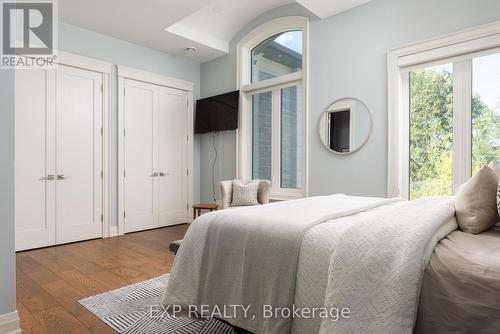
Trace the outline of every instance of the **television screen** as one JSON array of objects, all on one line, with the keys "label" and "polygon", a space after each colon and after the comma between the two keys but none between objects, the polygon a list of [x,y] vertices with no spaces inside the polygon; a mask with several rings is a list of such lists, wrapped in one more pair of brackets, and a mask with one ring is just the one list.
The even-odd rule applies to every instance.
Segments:
[{"label": "television screen", "polygon": [[238,115],[239,91],[235,91],[224,94],[198,100],[196,103],[195,128],[195,133],[198,134],[228,130],[233,130],[238,128]]}]

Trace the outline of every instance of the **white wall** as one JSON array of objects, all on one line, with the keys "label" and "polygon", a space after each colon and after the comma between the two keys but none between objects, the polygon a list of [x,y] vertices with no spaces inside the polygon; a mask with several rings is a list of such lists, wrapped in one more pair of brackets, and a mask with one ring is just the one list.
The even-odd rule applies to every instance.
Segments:
[{"label": "white wall", "polygon": [[10,70],[0,70],[0,232],[0,315],[12,312],[16,309],[15,294],[15,257],[14,230],[15,226],[14,215],[14,72]]},{"label": "white wall", "polygon": [[[192,61],[176,57],[144,47],[67,24],[59,23],[59,49],[85,56],[100,59],[115,64],[124,65],[159,74],[194,82],[195,86],[194,96],[196,100],[199,96],[200,80],[200,65]],[[117,80],[116,69],[114,67],[110,82],[110,133],[110,148],[109,153],[110,183],[109,187],[110,191],[110,225],[117,225],[118,203],[117,191],[118,183],[117,167],[118,161],[118,133]],[[200,172],[199,167],[200,163],[199,158],[199,140],[196,138],[194,148],[195,155],[194,164],[194,201],[199,202],[200,185],[199,178]]]},{"label": "white wall", "polygon": [[[388,49],[500,19],[500,0],[374,0],[367,4],[324,20],[311,19],[310,32],[309,161],[309,179],[310,195],[341,193],[371,196],[385,196],[387,179],[387,78],[386,55]],[[317,131],[320,114],[331,102],[346,96],[356,97],[365,102],[373,115],[373,131],[368,143],[363,149],[351,155],[341,156],[331,154],[321,144]],[[246,33],[262,23],[276,17],[291,15],[312,15],[298,5],[290,5],[275,9],[263,15],[242,30],[231,43],[229,55],[201,65],[201,96],[204,97],[236,89],[236,56],[235,45]],[[201,200],[210,200],[209,189],[210,180],[206,178],[211,167],[212,152],[209,147],[208,137],[201,137]],[[236,159],[236,149],[232,150],[235,139],[234,133],[227,133],[222,144],[226,149],[220,164],[224,167],[223,179],[235,178],[235,169],[227,166],[234,166]]]}]

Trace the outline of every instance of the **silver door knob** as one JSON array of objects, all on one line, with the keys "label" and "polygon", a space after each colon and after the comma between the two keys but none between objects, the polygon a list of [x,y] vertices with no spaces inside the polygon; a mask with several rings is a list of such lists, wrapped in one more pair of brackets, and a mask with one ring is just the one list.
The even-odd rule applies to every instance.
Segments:
[{"label": "silver door knob", "polygon": [[57,180],[63,180],[68,178],[63,175],[65,174],[57,174]]},{"label": "silver door knob", "polygon": [[153,173],[149,176],[154,177],[158,177],[158,173],[156,172]]},{"label": "silver door knob", "polygon": [[163,177],[166,176],[170,175],[170,173],[160,172],[159,171],[159,176]]},{"label": "silver door knob", "polygon": [[47,181],[56,179],[53,177],[55,176],[50,174],[48,175],[43,177],[38,180]]}]

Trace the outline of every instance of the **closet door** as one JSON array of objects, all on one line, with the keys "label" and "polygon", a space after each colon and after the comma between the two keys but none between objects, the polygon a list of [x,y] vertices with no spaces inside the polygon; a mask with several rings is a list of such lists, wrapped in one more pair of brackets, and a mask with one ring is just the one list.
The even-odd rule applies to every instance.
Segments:
[{"label": "closet door", "polygon": [[124,138],[124,199],[125,233],[158,227],[158,190],[157,151],[158,121],[158,86],[132,80],[125,80],[124,113],[124,127],[125,131]]},{"label": "closet door", "polygon": [[55,71],[50,71],[33,69],[16,71],[15,94],[15,185],[16,251],[27,249],[55,245],[55,182],[53,178],[55,173],[55,154],[54,150],[55,144],[54,132],[55,116]]},{"label": "closet door", "polygon": [[57,194],[56,213],[56,240],[57,244],[102,237],[102,181],[101,177],[102,163],[102,139],[101,135],[102,113],[102,74],[81,69],[59,65],[58,74],[58,100],[56,116],[56,140],[57,144],[56,155],[56,190]]},{"label": "closet door", "polygon": [[187,123],[188,119],[187,104],[187,92],[179,90],[162,87],[159,90],[158,135],[158,170],[159,174],[158,181],[159,200],[158,204],[159,218],[159,225],[164,226],[183,223],[187,222]]}]

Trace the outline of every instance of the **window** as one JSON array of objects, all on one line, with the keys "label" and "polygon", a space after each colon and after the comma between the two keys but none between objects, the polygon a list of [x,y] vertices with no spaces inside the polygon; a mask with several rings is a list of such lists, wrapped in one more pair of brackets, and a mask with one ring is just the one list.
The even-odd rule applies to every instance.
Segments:
[{"label": "window", "polygon": [[265,40],[258,45],[251,51],[252,83],[299,71],[302,67],[302,31],[288,31],[273,36]]},{"label": "window", "polygon": [[433,196],[452,195],[452,174],[453,120],[453,84],[452,63],[440,66],[426,68],[410,72],[410,143],[409,156],[410,198],[414,199],[426,196]]},{"label": "window", "polygon": [[307,18],[299,17],[286,17],[273,20],[259,27],[242,39],[238,46],[238,83],[242,93],[241,122],[238,139],[238,178],[265,179],[271,181],[271,199],[284,199],[304,197],[307,193],[306,160],[307,155],[306,144],[306,91],[305,73],[307,73]]},{"label": "window", "polygon": [[492,161],[500,159],[500,52],[496,54],[474,58],[472,62],[473,77],[472,82],[472,174],[476,173],[481,167]]},{"label": "window", "polygon": [[499,162],[500,156],[500,24],[496,23],[394,50],[389,51],[389,141],[388,196],[399,196],[412,199],[427,196],[451,195],[478,170],[492,161]]}]

